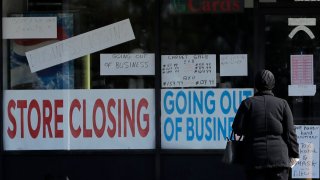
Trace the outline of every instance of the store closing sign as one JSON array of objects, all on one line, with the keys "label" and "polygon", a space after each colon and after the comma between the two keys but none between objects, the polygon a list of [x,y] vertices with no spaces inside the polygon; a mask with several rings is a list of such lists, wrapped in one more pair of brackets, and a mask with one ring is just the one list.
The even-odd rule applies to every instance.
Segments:
[{"label": "store closing sign", "polygon": [[12,90],[5,91],[4,102],[4,150],[53,150],[57,149],[61,150],[76,149],[153,149],[155,145],[154,94],[154,90],[136,89],[119,89],[115,90],[32,90],[23,92]]},{"label": "store closing sign", "polygon": [[161,93],[162,104],[161,105],[161,126],[162,130],[161,135],[161,139],[162,147],[166,149],[221,149],[225,148],[225,140],[232,130],[231,127],[236,113],[241,102],[245,99],[253,95],[253,89],[163,89]]}]

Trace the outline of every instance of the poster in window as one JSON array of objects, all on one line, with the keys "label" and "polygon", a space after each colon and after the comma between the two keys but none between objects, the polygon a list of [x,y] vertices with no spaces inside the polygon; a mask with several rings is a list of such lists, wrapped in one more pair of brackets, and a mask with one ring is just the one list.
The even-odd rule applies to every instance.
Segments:
[{"label": "poster in window", "polygon": [[15,14],[11,16],[18,17],[57,17],[57,38],[43,39],[44,38],[39,39],[35,38],[31,39],[14,39],[10,40],[10,65],[9,88],[12,89],[72,89],[74,86],[74,69],[73,62],[69,62],[58,65],[39,71],[35,73],[31,73],[25,53],[28,51],[51,44],[68,38],[73,36],[73,14],[69,13],[28,13],[24,14]]}]

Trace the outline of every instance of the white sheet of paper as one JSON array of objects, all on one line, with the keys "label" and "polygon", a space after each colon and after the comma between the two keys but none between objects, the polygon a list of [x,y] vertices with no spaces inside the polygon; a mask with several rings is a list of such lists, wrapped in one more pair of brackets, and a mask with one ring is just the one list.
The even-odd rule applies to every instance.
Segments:
[{"label": "white sheet of paper", "polygon": [[248,67],[247,54],[226,54],[224,55],[220,55],[220,76],[247,76],[248,74]]},{"label": "white sheet of paper", "polygon": [[297,125],[295,126],[297,137],[297,138],[299,145],[299,160],[296,165],[292,168],[292,178],[295,179],[295,178],[302,179],[318,179],[319,177],[319,144],[320,126],[316,125]]},{"label": "white sheet of paper", "polygon": [[148,54],[100,54],[100,75],[155,75],[155,55],[150,53]]},{"label": "white sheet of paper", "polygon": [[162,55],[161,58],[162,87],[209,87],[216,86],[216,54],[197,54],[195,55]]},{"label": "white sheet of paper", "polygon": [[301,25],[308,26],[315,26],[316,24],[316,18],[288,18],[288,25],[291,26],[297,26]]},{"label": "white sheet of paper", "polygon": [[288,88],[288,95],[291,96],[314,96],[316,92],[316,85],[289,85]]},{"label": "white sheet of paper", "polygon": [[313,58],[313,54],[306,54],[302,55],[291,55],[290,58],[290,66],[291,80],[291,84],[294,85],[310,85],[314,84],[314,70],[313,72],[314,67]]},{"label": "white sheet of paper", "polygon": [[31,71],[34,72],[66,62],[83,56],[92,53],[126,42],[135,39],[135,37],[129,19],[126,19],[107,26],[102,27],[88,32],[59,42],[36,49],[25,53],[26,54]]},{"label": "white sheet of paper", "polygon": [[2,26],[3,35],[3,39],[32,39],[53,38],[57,38],[57,17],[3,17],[2,20],[3,25]]}]

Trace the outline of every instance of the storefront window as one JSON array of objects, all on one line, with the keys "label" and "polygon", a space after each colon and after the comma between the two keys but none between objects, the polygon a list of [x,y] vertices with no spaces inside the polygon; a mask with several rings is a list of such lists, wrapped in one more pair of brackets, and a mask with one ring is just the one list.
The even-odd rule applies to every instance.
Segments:
[{"label": "storefront window", "polygon": [[240,167],[223,166],[221,160],[227,137],[231,134],[234,117],[242,100],[254,95],[254,73],[261,69],[269,69],[276,76],[275,96],[286,99],[292,110],[300,147],[301,159],[291,172],[291,178],[308,179],[319,179],[319,107],[320,53],[319,2],[291,0],[283,1],[265,0],[112,0],[2,0],[2,97],[0,135],[0,179],[104,179],[213,179],[219,177],[223,179],[246,179]]},{"label": "storefront window", "polygon": [[[214,12],[213,6],[208,6],[213,8],[207,8],[207,11],[194,12],[189,10],[187,1],[164,1],[162,14],[161,15],[162,19],[161,40],[162,38],[161,48],[162,54],[168,55],[191,54],[216,54],[217,66],[217,73],[220,73],[219,61],[220,55],[229,54],[247,54],[248,64],[248,76],[244,76],[222,77],[218,74],[217,76],[219,80],[216,88],[243,88],[252,87],[252,83],[251,80],[254,66],[253,53],[253,11],[249,8],[243,8],[244,4],[239,4],[239,9],[242,8],[242,10],[231,8],[231,6],[224,11],[219,11],[218,6]],[[204,6],[196,1],[192,1],[196,3],[191,7],[196,8]],[[236,2],[238,1],[230,1],[230,3]],[[224,12],[228,9],[230,12]]]},{"label": "storefront window", "polygon": [[106,1],[79,0],[65,1],[46,1],[30,0],[23,3],[19,1],[4,1],[3,6],[3,56],[4,104],[3,125],[5,130],[4,137],[4,150],[35,150],[120,149],[154,149],[155,143],[155,95],[154,91],[155,71],[155,42],[154,15],[155,1],[110,0]]}]

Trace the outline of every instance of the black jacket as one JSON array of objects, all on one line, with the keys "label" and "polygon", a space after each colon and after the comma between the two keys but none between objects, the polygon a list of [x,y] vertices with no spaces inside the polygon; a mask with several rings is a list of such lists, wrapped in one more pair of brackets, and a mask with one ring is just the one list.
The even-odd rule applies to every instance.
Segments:
[{"label": "black jacket", "polygon": [[271,91],[262,91],[264,92],[259,92],[254,96],[247,99],[242,102],[235,117],[232,127],[235,133],[240,135],[244,135],[244,139],[246,146],[246,165],[250,167],[257,168],[282,167],[290,167],[290,158],[299,158],[299,150],[294,126],[292,113],[286,100],[275,97]]}]

